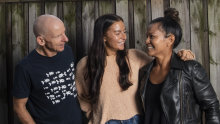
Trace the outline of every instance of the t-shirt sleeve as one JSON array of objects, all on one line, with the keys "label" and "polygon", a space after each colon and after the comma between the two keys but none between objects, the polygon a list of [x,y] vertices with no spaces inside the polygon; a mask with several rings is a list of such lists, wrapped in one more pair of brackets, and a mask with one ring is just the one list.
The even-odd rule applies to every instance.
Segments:
[{"label": "t-shirt sleeve", "polygon": [[17,98],[27,98],[29,96],[30,90],[30,78],[28,73],[25,69],[24,66],[23,66],[20,64],[18,64],[15,69],[14,78],[12,91],[12,95]]},{"label": "t-shirt sleeve", "polygon": [[76,80],[75,78],[76,84],[77,92],[80,105],[81,109],[86,113],[87,118],[88,118],[91,111],[91,106],[90,102],[83,97],[84,95],[85,97],[88,93],[88,84],[85,80],[84,78],[86,70],[86,63],[87,57],[84,57],[84,59],[83,57],[77,65],[76,72]]},{"label": "t-shirt sleeve", "polygon": [[139,65],[139,68],[141,68],[145,65],[152,61],[153,59],[153,58],[149,56],[144,52],[140,50],[134,49],[129,49],[128,52],[129,59],[133,60],[134,61]]}]

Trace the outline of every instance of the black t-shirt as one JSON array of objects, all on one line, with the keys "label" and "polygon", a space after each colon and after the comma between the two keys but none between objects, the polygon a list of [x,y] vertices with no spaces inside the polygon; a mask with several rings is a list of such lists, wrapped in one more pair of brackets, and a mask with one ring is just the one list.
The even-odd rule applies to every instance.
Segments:
[{"label": "black t-shirt", "polygon": [[77,93],[75,85],[75,77],[74,60],[71,48],[66,45],[64,51],[60,52],[56,55],[52,57],[41,56],[35,49],[17,65],[15,70],[14,83],[12,93],[14,97],[19,98],[29,98],[26,105],[29,112],[37,124],[82,124],[81,110],[78,101],[77,97]]},{"label": "black t-shirt", "polygon": [[145,109],[146,107],[145,116],[145,123],[143,124],[167,124],[163,110],[161,106],[160,97],[161,92],[163,85],[163,83],[157,84],[152,84],[150,80],[148,80],[146,90],[146,92],[145,97],[146,95],[145,104]]}]

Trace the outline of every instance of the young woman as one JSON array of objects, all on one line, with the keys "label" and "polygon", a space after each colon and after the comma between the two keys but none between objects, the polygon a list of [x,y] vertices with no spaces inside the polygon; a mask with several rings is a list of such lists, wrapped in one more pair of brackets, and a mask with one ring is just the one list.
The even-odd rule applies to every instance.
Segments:
[{"label": "young woman", "polygon": [[[141,124],[141,107],[139,104],[140,98],[139,101],[137,95],[138,83],[138,75],[139,69],[152,60],[152,59],[142,52],[137,50],[132,49],[126,50],[125,47],[126,35],[126,31],[125,26],[121,17],[111,14],[101,16],[96,20],[94,30],[94,39],[87,57],[81,59],[77,66],[76,79],[76,83],[81,109],[85,112],[90,124],[133,124]],[[188,55],[188,59],[192,57],[190,52],[186,52],[183,56]]]},{"label": "young woman", "polygon": [[189,61],[182,61],[176,54],[173,50],[180,42],[182,35],[182,30],[179,23],[178,11],[173,8],[169,8],[165,13],[165,17],[157,18],[151,21],[150,25],[148,26],[146,43],[147,47],[147,53],[149,56],[156,57],[153,61],[141,69],[139,74],[140,84],[140,91],[144,109],[145,113],[145,119],[144,124],[198,124],[202,123],[202,111],[206,112],[205,113],[205,119],[207,124],[220,124],[219,109],[219,103],[217,99],[216,95],[205,71],[201,65],[197,62],[193,60]]}]

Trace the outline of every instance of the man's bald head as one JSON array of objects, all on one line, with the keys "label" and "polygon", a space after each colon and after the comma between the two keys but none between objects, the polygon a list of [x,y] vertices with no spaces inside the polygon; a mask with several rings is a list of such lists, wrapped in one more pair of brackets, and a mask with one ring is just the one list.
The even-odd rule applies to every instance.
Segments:
[{"label": "man's bald head", "polygon": [[63,23],[59,18],[53,15],[42,15],[38,17],[35,21],[33,26],[33,30],[36,37],[40,36],[41,35],[45,35],[47,34],[50,27],[57,23]]}]

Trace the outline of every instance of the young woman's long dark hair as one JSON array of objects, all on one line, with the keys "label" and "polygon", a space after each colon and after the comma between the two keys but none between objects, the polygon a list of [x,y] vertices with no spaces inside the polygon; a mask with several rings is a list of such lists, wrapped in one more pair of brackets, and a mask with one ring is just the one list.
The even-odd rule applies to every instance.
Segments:
[{"label": "young woman's long dark hair", "polygon": [[[120,17],[116,15],[112,14],[108,14],[101,16],[95,21],[93,42],[90,49],[88,54],[87,67],[88,71],[84,78],[89,81],[89,94],[85,97],[93,104],[97,103],[98,98],[100,93],[100,89],[103,76],[106,64],[106,52],[103,38],[110,26],[114,23],[119,21],[123,21],[124,20]],[[120,85],[123,90],[127,90],[132,84],[129,80],[129,74],[130,70],[129,65],[127,62],[128,61],[126,48],[125,50],[117,51],[116,60],[117,64],[119,68],[119,76],[118,80]]]}]

